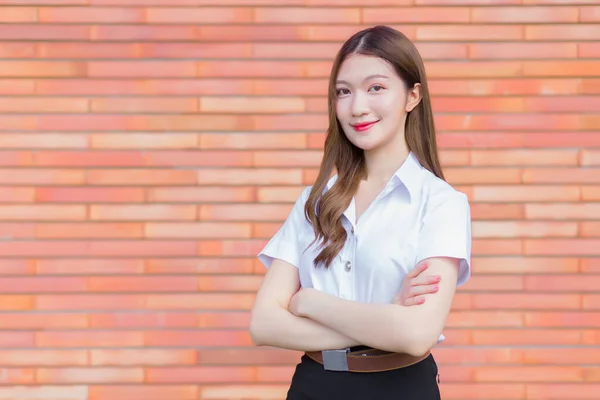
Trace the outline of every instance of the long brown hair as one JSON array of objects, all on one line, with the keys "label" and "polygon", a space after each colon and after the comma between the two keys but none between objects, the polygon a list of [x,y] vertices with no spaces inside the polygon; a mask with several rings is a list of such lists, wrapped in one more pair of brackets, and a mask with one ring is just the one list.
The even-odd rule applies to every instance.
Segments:
[{"label": "long brown hair", "polygon": [[[335,58],[330,76],[328,94],[329,123],[320,170],[305,205],[305,216],[313,227],[315,234],[314,242],[319,241],[321,250],[314,262],[315,266],[322,264],[327,268],[343,247],[347,234],[342,225],[341,216],[350,203],[358,188],[360,181],[366,176],[366,170],[363,150],[353,145],[344,134],[337,118],[336,109],[336,80],[341,64],[350,54],[359,54],[379,57],[389,62],[409,90],[417,83],[421,84],[421,101],[407,116],[405,124],[405,137],[408,147],[422,165],[438,177],[444,179],[438,157],[433,117],[423,61],[415,46],[405,35],[387,26],[376,26],[358,32],[348,39],[343,45]],[[330,189],[323,193],[335,169],[338,175],[336,182]]]}]

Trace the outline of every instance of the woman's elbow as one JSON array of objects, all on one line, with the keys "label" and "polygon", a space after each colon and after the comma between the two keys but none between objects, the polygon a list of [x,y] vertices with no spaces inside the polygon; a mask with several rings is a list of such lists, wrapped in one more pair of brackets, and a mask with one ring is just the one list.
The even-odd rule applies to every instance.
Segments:
[{"label": "woman's elbow", "polygon": [[264,346],[264,325],[261,321],[259,314],[256,310],[253,310],[250,317],[249,328],[249,333],[252,343],[256,346]]},{"label": "woman's elbow", "polygon": [[417,357],[425,356],[436,344],[439,335],[435,336],[433,332],[419,331],[415,331],[407,344],[406,348],[406,352],[411,355]]}]

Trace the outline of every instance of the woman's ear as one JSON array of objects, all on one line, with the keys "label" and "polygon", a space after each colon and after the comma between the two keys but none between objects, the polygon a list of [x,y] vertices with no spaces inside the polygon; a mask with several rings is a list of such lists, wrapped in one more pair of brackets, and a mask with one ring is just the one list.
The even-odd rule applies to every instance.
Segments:
[{"label": "woman's ear", "polygon": [[420,83],[416,83],[412,88],[408,90],[407,95],[407,100],[405,108],[405,110],[407,113],[412,111],[419,103],[421,100],[421,85]]}]

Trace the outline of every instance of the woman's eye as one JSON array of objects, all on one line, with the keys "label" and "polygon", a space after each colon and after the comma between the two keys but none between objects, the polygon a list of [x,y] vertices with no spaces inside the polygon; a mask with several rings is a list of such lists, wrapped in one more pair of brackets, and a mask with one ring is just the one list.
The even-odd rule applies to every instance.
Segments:
[{"label": "woman's eye", "polygon": [[381,90],[382,89],[384,89],[383,86],[379,85],[375,85],[370,88],[371,90],[372,88],[372,90],[377,92]]},{"label": "woman's eye", "polygon": [[340,89],[339,88],[336,92],[338,96],[343,95],[345,95],[349,93],[349,90],[344,88]]}]

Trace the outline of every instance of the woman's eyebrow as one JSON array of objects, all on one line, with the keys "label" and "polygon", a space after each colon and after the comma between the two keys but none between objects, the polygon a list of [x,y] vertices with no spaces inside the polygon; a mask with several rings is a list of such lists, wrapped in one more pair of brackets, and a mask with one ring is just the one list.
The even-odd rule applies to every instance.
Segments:
[{"label": "woman's eyebrow", "polygon": [[[374,78],[381,78],[388,79],[390,78],[386,76],[381,74],[372,74],[374,75],[370,75],[365,78],[364,78],[363,82]],[[345,83],[343,84],[348,84],[348,82],[344,80],[338,80],[337,79],[336,84]]]}]

